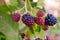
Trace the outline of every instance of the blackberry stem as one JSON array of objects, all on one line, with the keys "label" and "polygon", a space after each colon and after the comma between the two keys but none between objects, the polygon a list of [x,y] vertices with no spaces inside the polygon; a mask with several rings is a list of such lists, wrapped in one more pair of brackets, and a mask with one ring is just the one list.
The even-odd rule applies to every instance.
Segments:
[{"label": "blackberry stem", "polygon": [[32,16],[32,7],[30,1],[31,0],[27,0],[28,2],[29,8],[30,6],[30,12]]},{"label": "blackberry stem", "polygon": [[27,13],[27,0],[25,0],[25,10]]},{"label": "blackberry stem", "polygon": [[6,3],[5,0],[3,0],[4,3],[6,7],[7,7],[11,14],[12,14],[12,11],[11,10]]}]

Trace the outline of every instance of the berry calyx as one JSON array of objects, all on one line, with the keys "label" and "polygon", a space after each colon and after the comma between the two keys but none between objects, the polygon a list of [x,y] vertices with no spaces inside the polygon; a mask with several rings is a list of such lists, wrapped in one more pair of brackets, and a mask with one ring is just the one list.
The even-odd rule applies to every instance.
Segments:
[{"label": "berry calyx", "polygon": [[50,25],[48,26],[52,26],[56,24],[57,23],[57,19],[51,14],[47,14],[46,18],[45,19],[45,24]]},{"label": "berry calyx", "polygon": [[44,12],[42,10],[38,10],[37,15],[36,13],[37,17],[43,17],[44,16]]},{"label": "berry calyx", "polygon": [[49,27],[48,25],[45,25],[43,29],[45,31],[47,31]]},{"label": "berry calyx", "polygon": [[21,35],[22,40],[25,36],[25,34],[23,32]]},{"label": "berry calyx", "polygon": [[16,13],[12,14],[12,21],[14,22],[18,22],[20,19],[20,14],[19,13]]},{"label": "berry calyx", "polygon": [[32,26],[34,23],[34,19],[31,15],[27,13],[28,14],[24,14],[22,17],[22,21],[25,25],[30,26]]},{"label": "berry calyx", "polygon": [[40,18],[36,17],[34,19],[36,24],[40,25],[44,25],[45,21],[44,18]]}]

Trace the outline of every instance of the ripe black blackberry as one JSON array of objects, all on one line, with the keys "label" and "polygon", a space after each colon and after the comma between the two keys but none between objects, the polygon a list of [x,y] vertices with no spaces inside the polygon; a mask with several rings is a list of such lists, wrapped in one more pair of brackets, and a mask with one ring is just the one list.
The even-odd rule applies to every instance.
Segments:
[{"label": "ripe black blackberry", "polygon": [[37,38],[34,40],[41,40],[43,39]]},{"label": "ripe black blackberry", "polygon": [[34,23],[34,19],[31,15],[27,13],[28,14],[24,14],[22,17],[22,21],[25,25],[30,26],[32,26]]},{"label": "ripe black blackberry", "polygon": [[45,19],[45,24],[49,24],[47,25],[52,26],[56,24],[57,23],[57,19],[51,14],[47,14],[46,18]]}]

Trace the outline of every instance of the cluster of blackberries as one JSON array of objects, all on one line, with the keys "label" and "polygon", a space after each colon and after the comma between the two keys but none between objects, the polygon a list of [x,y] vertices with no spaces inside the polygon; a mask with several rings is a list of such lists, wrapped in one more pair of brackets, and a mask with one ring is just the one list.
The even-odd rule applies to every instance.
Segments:
[{"label": "cluster of blackberries", "polygon": [[44,25],[45,21],[44,18],[41,18],[44,16],[44,12],[41,10],[40,9],[37,13],[37,17],[33,17],[28,13],[23,15],[22,18],[22,22],[28,26],[32,26],[35,22],[36,23],[39,25]]},{"label": "cluster of blackberries", "polygon": [[[31,16],[29,13],[24,14],[22,17],[22,22],[29,27],[30,26],[31,26],[35,23],[39,25],[43,25],[44,27],[45,32],[47,29],[48,31],[48,26],[52,26],[56,24],[57,23],[57,19],[51,14],[47,14],[47,15],[44,19],[44,12],[42,10],[38,10],[36,16],[36,17]],[[15,13],[12,15],[12,19],[14,22],[18,22],[20,19],[20,14],[19,13]]]}]

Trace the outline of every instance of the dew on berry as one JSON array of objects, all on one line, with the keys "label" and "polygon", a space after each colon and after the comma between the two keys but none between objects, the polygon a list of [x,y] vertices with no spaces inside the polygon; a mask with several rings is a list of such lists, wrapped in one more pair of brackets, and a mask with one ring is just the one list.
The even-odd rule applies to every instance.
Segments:
[{"label": "dew on berry", "polygon": [[22,21],[25,25],[30,26],[32,26],[34,23],[34,19],[31,15],[27,14],[24,14],[22,17]]}]

